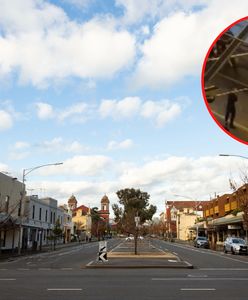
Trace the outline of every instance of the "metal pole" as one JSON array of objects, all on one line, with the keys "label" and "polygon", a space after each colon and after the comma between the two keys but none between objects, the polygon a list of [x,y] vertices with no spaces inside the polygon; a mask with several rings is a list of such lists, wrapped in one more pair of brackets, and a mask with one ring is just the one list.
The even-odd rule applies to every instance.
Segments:
[{"label": "metal pole", "polygon": [[22,229],[22,216],[23,218],[22,211],[22,204],[24,199],[25,189],[25,175],[26,175],[25,173],[26,169],[23,169],[22,182],[22,189],[20,203],[19,208],[20,214],[19,227],[18,244],[18,255],[22,254],[21,253],[21,245]]},{"label": "metal pole", "polygon": [[20,207],[20,219],[19,228],[18,245],[18,253],[20,256],[21,252],[21,246],[22,228],[23,230],[22,221],[23,221],[22,206],[23,202],[25,193],[25,177],[30,173],[35,170],[46,166],[59,165],[63,164],[62,162],[60,163],[53,163],[42,165],[27,169],[23,169],[22,181],[23,187],[21,195],[20,204],[19,209]]}]

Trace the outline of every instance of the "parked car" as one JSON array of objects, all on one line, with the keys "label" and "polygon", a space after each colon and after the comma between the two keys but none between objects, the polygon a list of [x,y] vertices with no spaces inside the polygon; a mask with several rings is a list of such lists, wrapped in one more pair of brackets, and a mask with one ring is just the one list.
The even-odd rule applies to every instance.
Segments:
[{"label": "parked car", "polygon": [[247,245],[244,239],[237,237],[227,237],[224,243],[224,252],[227,253],[228,251],[232,253],[233,254],[248,254],[247,248],[248,249]]},{"label": "parked car", "polygon": [[209,243],[207,237],[202,236],[198,236],[194,241],[194,247],[201,248],[209,248]]},{"label": "parked car", "polygon": [[128,235],[130,236],[126,237],[125,241],[126,239],[126,241],[130,241],[134,240],[134,236],[132,235]]}]

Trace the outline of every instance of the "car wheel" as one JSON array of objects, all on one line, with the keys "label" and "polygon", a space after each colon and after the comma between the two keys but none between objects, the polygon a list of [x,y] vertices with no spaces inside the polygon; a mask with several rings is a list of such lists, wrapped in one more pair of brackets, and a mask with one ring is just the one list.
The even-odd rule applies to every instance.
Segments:
[{"label": "car wheel", "polygon": [[235,254],[233,247],[231,247],[231,253],[234,254]]},{"label": "car wheel", "polygon": [[227,253],[226,247],[224,245],[224,253]]}]

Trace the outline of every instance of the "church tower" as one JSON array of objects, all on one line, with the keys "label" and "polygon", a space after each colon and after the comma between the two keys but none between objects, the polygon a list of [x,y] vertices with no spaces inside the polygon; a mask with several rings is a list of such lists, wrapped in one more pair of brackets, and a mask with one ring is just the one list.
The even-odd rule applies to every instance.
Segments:
[{"label": "church tower", "polygon": [[102,217],[107,221],[105,222],[109,223],[109,202],[110,204],[109,198],[105,195],[104,195],[101,200],[101,210],[99,212],[101,217]]},{"label": "church tower", "polygon": [[68,206],[71,211],[72,211],[77,208],[77,201],[75,196],[73,195],[69,198],[68,202]]}]

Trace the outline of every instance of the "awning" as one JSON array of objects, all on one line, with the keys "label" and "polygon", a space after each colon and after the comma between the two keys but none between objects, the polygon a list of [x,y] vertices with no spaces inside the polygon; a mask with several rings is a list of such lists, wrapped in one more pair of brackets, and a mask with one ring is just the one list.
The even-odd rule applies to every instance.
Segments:
[{"label": "awning", "polygon": [[220,225],[226,225],[236,223],[243,222],[243,215],[241,214],[236,216],[230,215],[220,218],[212,220],[211,225],[217,226]]}]

